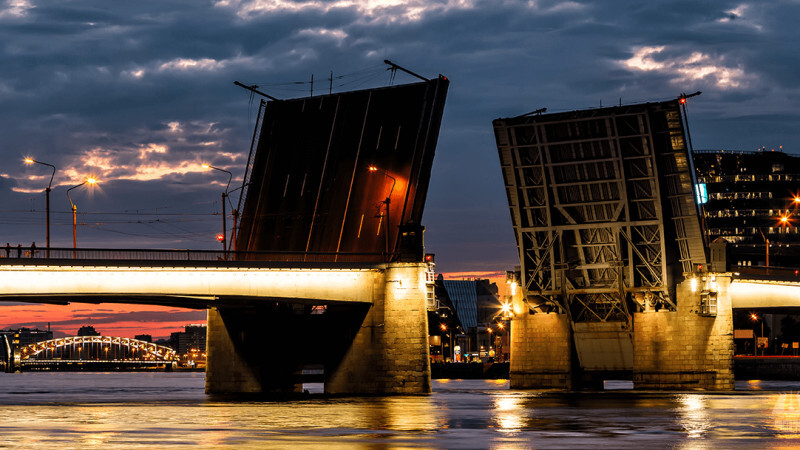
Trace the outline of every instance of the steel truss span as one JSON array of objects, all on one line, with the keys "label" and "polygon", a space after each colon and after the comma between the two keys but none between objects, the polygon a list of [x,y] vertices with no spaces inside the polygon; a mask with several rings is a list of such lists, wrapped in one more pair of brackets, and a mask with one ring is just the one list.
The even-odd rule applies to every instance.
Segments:
[{"label": "steel truss span", "polygon": [[494,120],[494,129],[521,265],[521,281],[531,308],[558,308],[569,314],[573,322],[630,321],[631,312],[648,307],[675,309],[674,285],[697,264],[704,264],[706,260],[704,241],[694,196],[693,178],[679,102],[674,101],[541,115],[530,115]]},{"label": "steel truss span", "polygon": [[[78,348],[82,349],[92,345],[102,349],[114,346],[126,348],[134,355],[138,354],[141,359],[157,361],[177,361],[177,353],[171,348],[140,340],[129,338],[105,336],[77,336],[54,339],[30,344],[20,349],[22,361],[30,361],[42,358],[47,359],[48,354],[52,358],[54,353],[60,353],[63,359],[65,353],[69,353],[71,359],[76,360],[90,356],[82,351],[72,350]],[[73,356],[77,354],[77,359]]]}]

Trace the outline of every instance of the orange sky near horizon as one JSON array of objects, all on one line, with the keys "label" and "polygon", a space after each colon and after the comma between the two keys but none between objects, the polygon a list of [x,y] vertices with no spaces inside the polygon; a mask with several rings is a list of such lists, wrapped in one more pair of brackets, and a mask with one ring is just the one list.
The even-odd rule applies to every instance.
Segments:
[{"label": "orange sky near horizon", "polygon": [[79,328],[85,325],[93,326],[97,331],[106,336],[133,337],[140,334],[149,334],[155,339],[169,337],[170,333],[183,330],[187,324],[206,323],[206,311],[163,306],[118,304],[104,303],[98,304],[72,303],[68,305],[28,304],[13,303],[6,305],[0,304],[0,329],[26,327],[30,328],[47,329],[48,323],[57,336],[65,335],[70,336],[76,335]]},{"label": "orange sky near horizon", "polygon": [[[154,339],[167,338],[173,332],[182,331],[187,324],[206,324],[206,311],[162,306],[107,303],[94,304],[84,303],[73,303],[65,305],[10,303],[4,304],[0,301],[0,329],[14,329],[23,327],[43,329],[51,328],[58,335],[75,336],[80,327],[87,325],[93,326],[97,331],[106,336],[133,337],[140,334],[150,334]],[[505,271],[480,271],[478,272],[459,272],[441,273],[445,279],[488,279],[497,284],[500,296],[507,295],[508,288],[505,282]]]}]

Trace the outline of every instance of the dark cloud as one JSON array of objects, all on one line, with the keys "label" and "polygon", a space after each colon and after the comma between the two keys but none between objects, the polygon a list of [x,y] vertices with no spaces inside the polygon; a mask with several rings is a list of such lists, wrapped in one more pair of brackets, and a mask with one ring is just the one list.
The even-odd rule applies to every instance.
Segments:
[{"label": "dark cloud", "polygon": [[518,263],[490,120],[546,107],[551,111],[672,98],[683,92],[704,91],[689,107],[694,147],[750,149],[780,145],[794,153],[800,140],[796,109],[800,95],[796,82],[799,4],[795,2],[587,1],[411,1],[382,8],[378,2],[343,4],[334,2],[222,2],[152,1],[121,3],[110,9],[106,2],[85,0],[67,3],[32,2],[32,9],[0,7],[0,197],[0,238],[17,242],[43,241],[44,168],[23,167],[18,160],[28,153],[59,167],[53,197],[55,243],[67,246],[71,240],[70,212],[64,191],[92,169],[105,177],[101,192],[75,191],[81,219],[79,241],[88,245],[183,248],[216,248],[222,179],[195,169],[205,159],[242,177],[254,112],[247,92],[232,85],[233,80],[256,84],[280,97],[304,96],[310,86],[277,84],[310,79],[312,72],[321,90],[331,69],[335,75],[370,69],[375,76],[340,87],[358,88],[387,82],[381,63],[386,57],[426,75],[446,74],[452,82],[439,142],[425,217],[427,249],[436,252],[440,271],[506,269]]}]

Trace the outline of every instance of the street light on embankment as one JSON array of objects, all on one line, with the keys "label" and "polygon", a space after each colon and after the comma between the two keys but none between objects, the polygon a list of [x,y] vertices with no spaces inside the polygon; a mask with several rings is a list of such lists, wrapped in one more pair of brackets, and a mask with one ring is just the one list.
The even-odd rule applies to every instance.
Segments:
[{"label": "street light on embankment", "polygon": [[226,259],[227,259],[227,238],[226,215],[226,200],[228,195],[228,191],[232,178],[232,173],[224,169],[218,168],[204,162],[201,166],[206,169],[210,169],[219,171],[228,174],[229,178],[226,187],[225,191],[221,194],[222,204],[222,233],[223,239],[221,240],[223,247],[223,252]]}]

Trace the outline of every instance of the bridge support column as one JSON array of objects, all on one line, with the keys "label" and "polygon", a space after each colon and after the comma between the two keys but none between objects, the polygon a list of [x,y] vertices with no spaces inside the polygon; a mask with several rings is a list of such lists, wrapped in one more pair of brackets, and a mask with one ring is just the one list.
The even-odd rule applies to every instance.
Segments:
[{"label": "bridge support column", "polygon": [[375,301],[367,313],[351,344],[339,363],[326,368],[325,392],[332,394],[411,394],[429,393],[431,389],[431,378],[428,339],[428,326],[426,302],[426,265],[422,263],[392,263],[385,270],[383,279],[376,278]]},{"label": "bridge support column", "polygon": [[[703,273],[694,275],[694,282],[690,277],[676,287],[677,311],[648,311],[634,314],[634,388],[639,389],[693,389],[730,390],[734,388],[733,362],[733,339],[732,310],[728,289],[730,285],[730,277],[723,274]],[[701,315],[701,295],[716,291],[716,315]]]},{"label": "bridge support column", "polygon": [[557,388],[572,389],[572,352],[571,345],[572,341],[570,324],[566,314],[548,313],[529,314],[527,305],[520,307],[515,300],[515,317],[511,323],[510,388],[518,389]]},{"label": "bridge support column", "polygon": [[213,394],[238,394],[247,393],[284,394],[303,391],[298,379],[297,374],[300,369],[296,359],[297,355],[292,344],[300,330],[294,329],[291,315],[281,310],[292,305],[273,305],[269,307],[253,308],[233,308],[221,309],[213,308],[208,310],[207,331],[207,351],[206,392]]}]

